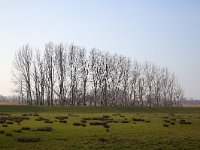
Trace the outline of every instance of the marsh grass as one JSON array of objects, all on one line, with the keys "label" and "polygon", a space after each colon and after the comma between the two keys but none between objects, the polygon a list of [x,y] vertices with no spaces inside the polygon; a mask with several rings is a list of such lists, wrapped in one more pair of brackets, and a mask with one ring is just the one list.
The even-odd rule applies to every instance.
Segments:
[{"label": "marsh grass", "polygon": [[[200,149],[200,109],[194,108],[172,108],[161,110],[161,108],[144,108],[142,112],[142,108],[108,108],[104,107],[101,109],[98,107],[59,107],[46,107],[12,106],[0,106],[3,110],[0,114],[0,119],[2,122],[0,128],[0,149],[11,150],[13,149],[18,150],[50,149],[54,150],[59,149],[108,149],[168,149]],[[14,122],[7,127],[2,127],[9,121]],[[20,124],[16,123],[16,119],[20,121]],[[53,123],[45,123],[46,119],[48,122],[52,121]],[[165,128],[164,123],[169,126]],[[59,123],[65,121],[68,123]],[[22,130],[26,128],[28,130]]]}]

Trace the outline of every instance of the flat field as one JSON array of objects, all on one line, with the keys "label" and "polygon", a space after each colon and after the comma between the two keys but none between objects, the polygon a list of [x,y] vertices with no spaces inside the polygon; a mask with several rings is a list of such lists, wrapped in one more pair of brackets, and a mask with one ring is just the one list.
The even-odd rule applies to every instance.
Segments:
[{"label": "flat field", "polygon": [[84,150],[93,149],[117,149],[121,150],[128,149],[145,149],[149,150],[154,149],[164,150],[183,149],[200,149],[200,108],[151,108],[145,107],[141,108],[107,107],[79,107],[57,106],[0,106],[0,149],[11,150],[62,150],[75,149],[79,150],[86,149]]}]

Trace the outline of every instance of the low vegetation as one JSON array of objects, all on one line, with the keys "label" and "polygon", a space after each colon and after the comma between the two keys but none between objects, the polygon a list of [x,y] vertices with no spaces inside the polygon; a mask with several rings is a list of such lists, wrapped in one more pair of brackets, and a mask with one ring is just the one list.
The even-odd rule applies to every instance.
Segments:
[{"label": "low vegetation", "polygon": [[[200,149],[200,108],[165,108],[161,109],[155,108],[142,108],[98,107],[58,107],[44,107],[16,106],[0,106],[0,149],[10,150],[11,149],[21,150],[26,149],[32,150],[33,149],[110,149],[179,149]],[[8,127],[4,127],[5,124]]]}]

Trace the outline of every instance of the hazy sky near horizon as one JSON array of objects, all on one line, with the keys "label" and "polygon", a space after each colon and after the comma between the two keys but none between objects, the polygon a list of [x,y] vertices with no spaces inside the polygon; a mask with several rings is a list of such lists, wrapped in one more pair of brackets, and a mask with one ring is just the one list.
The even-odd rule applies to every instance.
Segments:
[{"label": "hazy sky near horizon", "polygon": [[103,51],[107,51],[124,55],[136,59],[141,62],[149,61],[155,63],[159,66],[167,67],[170,71],[175,73],[185,90],[186,97],[192,97],[200,100],[200,0],[16,0],[0,0],[0,94],[5,95],[11,94],[12,85],[11,76],[12,64],[14,57],[14,53],[23,45],[28,43],[33,47],[41,48],[46,43],[50,41],[57,43],[73,43],[88,49],[95,47]]}]

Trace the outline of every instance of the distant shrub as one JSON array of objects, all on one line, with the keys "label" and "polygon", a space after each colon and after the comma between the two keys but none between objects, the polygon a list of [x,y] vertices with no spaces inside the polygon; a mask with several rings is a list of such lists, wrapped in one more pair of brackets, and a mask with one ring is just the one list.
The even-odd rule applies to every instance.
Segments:
[{"label": "distant shrub", "polygon": [[81,118],[84,120],[94,120],[92,118],[86,117]]},{"label": "distant shrub", "polygon": [[164,127],[169,127],[169,125],[167,124],[163,124]]},{"label": "distant shrub", "polygon": [[121,116],[121,114],[112,114],[112,116]]},{"label": "distant shrub", "polygon": [[0,113],[0,115],[4,116],[8,116],[12,114],[6,113]]},{"label": "distant shrub", "polygon": [[26,116],[20,116],[18,117],[14,117],[13,120],[22,120],[20,121],[26,120],[30,120],[30,118]]},{"label": "distant shrub", "polygon": [[129,121],[128,120],[125,120],[121,121],[121,123],[129,123]]},{"label": "distant shrub", "polygon": [[73,126],[82,126],[83,124],[79,122],[75,122],[74,124],[73,122]]},{"label": "distant shrub", "polygon": [[58,117],[54,117],[58,120],[63,120],[68,119],[68,116],[60,116]]},{"label": "distant shrub", "polygon": [[110,126],[106,124],[102,126],[105,128],[110,128]]},{"label": "distant shrub", "polygon": [[14,132],[21,133],[23,132],[19,129],[20,130],[14,130]]},{"label": "distant shrub", "polygon": [[173,113],[169,113],[169,116],[175,116],[175,114]]},{"label": "distant shrub", "polygon": [[178,123],[183,124],[192,124],[192,122],[183,120],[179,120],[181,121]]},{"label": "distant shrub", "polygon": [[42,121],[46,120],[46,119],[42,117],[39,117],[34,120],[38,121]]},{"label": "distant shrub", "polygon": [[102,122],[90,122],[90,125],[106,125],[108,123]]},{"label": "distant shrub", "polygon": [[13,124],[13,122],[9,121],[7,122],[5,123],[7,124]]},{"label": "distant shrub", "polygon": [[112,117],[108,115],[104,115],[103,118],[109,118]]},{"label": "distant shrub", "polygon": [[167,120],[164,120],[164,122],[169,123],[171,121]]},{"label": "distant shrub", "polygon": [[86,120],[81,120],[82,123],[86,123],[88,121]]},{"label": "distant shrub", "polygon": [[86,127],[86,124],[84,123],[81,124],[83,125],[81,126]]},{"label": "distant shrub", "polygon": [[46,120],[43,122],[48,123],[54,123],[50,120]]},{"label": "distant shrub", "polygon": [[21,130],[30,130],[30,127],[22,127]]},{"label": "distant shrub", "polygon": [[0,134],[4,134],[4,131],[2,130],[0,130]]},{"label": "distant shrub", "polygon": [[102,121],[107,120],[114,120],[112,118],[100,117],[93,117],[92,120],[98,120]]},{"label": "distant shrub", "polygon": [[106,138],[98,138],[98,141],[101,142],[107,142],[110,141]]},{"label": "distant shrub", "polygon": [[175,125],[175,122],[170,122],[171,125]]},{"label": "distant shrub", "polygon": [[78,117],[78,115],[76,115],[69,113],[68,115],[72,117]]},{"label": "distant shrub", "polygon": [[0,124],[4,124],[6,121],[7,120],[0,120]]},{"label": "distant shrub", "polygon": [[62,141],[67,141],[67,139],[65,138],[54,138],[55,140]]},{"label": "distant shrub", "polygon": [[106,132],[109,132],[109,129],[107,127]]},{"label": "distant shrub", "polygon": [[49,132],[53,130],[51,127],[39,127],[35,130],[38,131],[44,131]]},{"label": "distant shrub", "polygon": [[12,136],[12,134],[10,133],[6,133],[5,136]]},{"label": "distant shrub", "polygon": [[141,121],[141,122],[146,120],[139,118],[133,118],[133,121]]},{"label": "distant shrub", "polygon": [[108,122],[114,123],[118,123],[118,121],[116,120],[111,120]]},{"label": "distant shrub", "polygon": [[40,140],[40,138],[29,138],[19,137],[15,139],[19,142],[39,142]]},{"label": "distant shrub", "polygon": [[19,126],[22,120],[20,119],[15,120],[13,121],[18,124]]},{"label": "distant shrub", "polygon": [[172,121],[176,121],[176,118],[171,118]]},{"label": "distant shrub", "polygon": [[60,123],[67,123],[67,121],[65,120],[59,120]]},{"label": "distant shrub", "polygon": [[8,127],[8,125],[7,124],[3,124],[2,127]]},{"label": "distant shrub", "polygon": [[35,112],[33,115],[34,116],[41,116],[39,114]]}]

